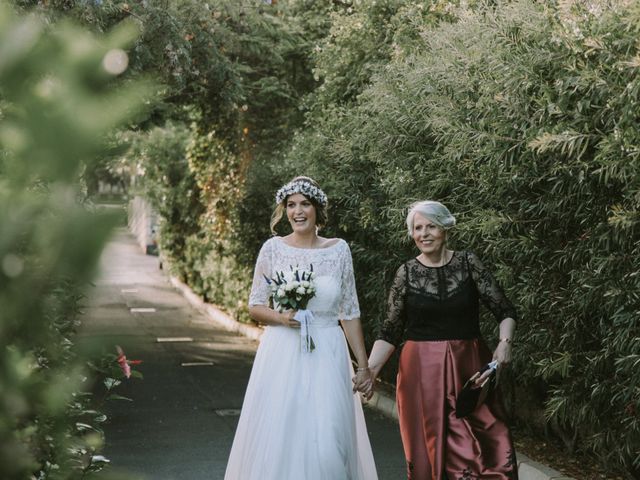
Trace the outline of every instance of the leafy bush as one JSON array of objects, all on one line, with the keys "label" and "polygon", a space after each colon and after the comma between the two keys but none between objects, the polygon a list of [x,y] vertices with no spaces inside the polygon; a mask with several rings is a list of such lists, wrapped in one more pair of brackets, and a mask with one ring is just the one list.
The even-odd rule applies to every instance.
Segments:
[{"label": "leafy bush", "polygon": [[[0,8],[0,174],[0,355],[0,477],[8,479],[84,478],[104,464],[94,453],[101,447],[100,424],[105,418],[93,409],[94,403],[88,392],[97,376],[90,372],[85,359],[74,346],[74,335],[78,325],[79,291],[91,278],[98,256],[115,221],[113,217],[89,213],[80,203],[79,178],[83,163],[101,155],[105,147],[98,140],[131,116],[144,100],[144,85],[131,83],[126,90],[114,91],[113,75],[106,70],[114,56],[121,59],[124,53],[120,48],[134,37],[135,29],[123,27],[100,40],[69,24],[50,28],[33,17],[17,18],[3,4]],[[113,374],[114,362],[106,358],[102,374]]]},{"label": "leafy bush", "polygon": [[131,143],[131,148],[127,153],[128,161],[133,170],[142,172],[140,188],[144,191],[161,218],[159,237],[160,247],[164,255],[179,268],[180,261],[185,257],[186,238],[199,232],[198,218],[204,211],[200,196],[200,190],[189,168],[186,156],[186,150],[190,135],[189,128],[182,124],[169,122],[164,127],[156,127],[147,132],[131,133],[125,139]]},{"label": "leafy bush", "polygon": [[[458,215],[459,225],[453,237],[454,247],[476,250],[492,268],[522,312],[514,365],[521,400],[534,410],[544,407],[547,424],[568,448],[594,452],[606,466],[638,473],[640,436],[637,359],[640,352],[638,340],[638,143],[638,9],[615,1],[605,9],[577,4],[557,9],[523,1],[472,10],[457,10],[455,24],[443,23],[423,34],[423,46],[407,59],[389,62],[353,107],[328,109],[310,120],[309,133],[302,133],[289,154],[290,169],[309,172],[328,188],[338,220],[336,231],[352,240],[365,318],[380,320],[384,311],[385,290],[397,265],[413,253],[402,227],[404,210],[411,201],[427,198],[442,200]],[[538,418],[528,411],[520,412],[525,421]]]},{"label": "leafy bush", "polygon": [[[314,83],[307,65],[311,43],[306,26],[322,32],[324,22],[310,16],[302,4],[288,6],[238,9],[233,2],[217,4],[211,22],[217,22],[215,28],[225,32],[224,55],[227,60],[233,59],[235,85],[224,91],[233,92],[226,102],[211,103],[205,108],[203,99],[193,95],[189,100],[186,118],[176,119],[174,125],[190,124],[187,141],[184,127],[161,127],[136,135],[139,140],[127,155],[131,162],[140,164],[144,171],[144,185],[162,217],[160,240],[162,253],[170,262],[174,272],[210,301],[214,301],[247,321],[246,304],[251,270],[259,245],[269,236],[268,221],[261,221],[265,205],[271,205],[273,190],[282,178],[274,173],[273,162],[292,126],[300,123],[303,117],[297,107],[302,96]],[[183,13],[176,13],[175,22],[188,24]],[[324,12],[327,8],[315,5],[311,10]],[[209,42],[217,43],[217,33],[209,36]]]}]

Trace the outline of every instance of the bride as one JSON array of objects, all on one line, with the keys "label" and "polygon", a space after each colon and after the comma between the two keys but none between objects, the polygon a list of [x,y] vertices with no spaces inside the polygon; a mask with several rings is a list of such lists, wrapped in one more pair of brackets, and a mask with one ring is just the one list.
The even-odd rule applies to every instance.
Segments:
[{"label": "bride", "polygon": [[[323,238],[317,235],[317,230],[327,222],[327,198],[316,182],[307,177],[297,177],[276,192],[276,206],[271,223],[272,232],[285,212],[293,232],[285,237],[273,237],[263,244],[257,260],[249,302],[251,317],[266,326],[254,362],[226,471],[225,480],[378,480],[359,395],[353,393],[351,378],[353,374],[346,339],[351,347],[358,364],[355,380],[356,389],[367,390],[371,381],[360,321],[350,249],[344,240]],[[281,311],[273,308],[269,285],[266,279],[275,277],[277,272],[290,270],[290,266],[306,270],[314,269],[316,293],[306,308],[313,313],[307,330],[316,348],[312,350],[302,348],[300,323],[294,319],[295,311]]]}]

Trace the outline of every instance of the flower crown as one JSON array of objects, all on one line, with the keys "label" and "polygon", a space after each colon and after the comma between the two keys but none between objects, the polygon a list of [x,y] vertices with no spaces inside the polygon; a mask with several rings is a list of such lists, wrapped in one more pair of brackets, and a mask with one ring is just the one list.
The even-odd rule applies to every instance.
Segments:
[{"label": "flower crown", "polygon": [[298,193],[314,200],[323,207],[327,205],[327,196],[322,190],[306,180],[295,180],[280,188],[277,192],[275,197],[277,205],[285,200],[288,196]]}]

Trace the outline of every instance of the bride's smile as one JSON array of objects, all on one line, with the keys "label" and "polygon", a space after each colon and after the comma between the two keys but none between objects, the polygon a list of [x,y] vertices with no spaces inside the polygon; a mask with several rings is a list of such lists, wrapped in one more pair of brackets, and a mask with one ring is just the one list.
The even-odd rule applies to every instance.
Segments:
[{"label": "bride's smile", "polygon": [[315,231],[316,223],[316,215],[315,208],[310,200],[301,194],[295,194],[288,197],[286,207],[286,214],[294,233],[304,235]]}]

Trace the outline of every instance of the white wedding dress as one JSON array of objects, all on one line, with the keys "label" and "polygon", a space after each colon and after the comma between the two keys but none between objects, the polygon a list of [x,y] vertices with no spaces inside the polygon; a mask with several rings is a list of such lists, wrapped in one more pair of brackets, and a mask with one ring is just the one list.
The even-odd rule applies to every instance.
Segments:
[{"label": "white wedding dress", "polygon": [[309,329],[316,347],[310,354],[301,351],[300,330],[281,326],[266,326],[254,362],[226,471],[225,480],[378,480],[359,395],[352,394],[352,369],[345,337],[337,319],[350,320],[360,316],[349,246],[342,240],[324,249],[304,249],[288,246],[279,236],[266,241],[258,256],[249,305],[269,305],[270,292],[263,274],[270,278],[278,271],[287,271],[292,266],[308,270],[311,263],[316,274],[316,294],[307,307],[315,315]]}]

